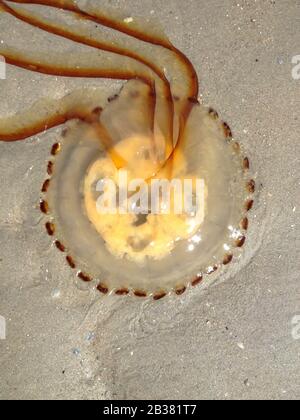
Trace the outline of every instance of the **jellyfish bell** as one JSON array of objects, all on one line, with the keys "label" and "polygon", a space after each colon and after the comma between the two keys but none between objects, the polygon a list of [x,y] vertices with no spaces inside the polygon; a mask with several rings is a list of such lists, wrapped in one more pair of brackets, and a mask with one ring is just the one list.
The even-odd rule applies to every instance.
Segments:
[{"label": "jellyfish bell", "polygon": [[[186,126],[185,137],[173,160],[173,176],[183,180],[194,177],[204,180],[205,190],[202,217],[197,214],[177,214],[173,211],[168,214],[154,214],[150,212],[144,217],[128,212],[124,214],[98,214],[93,186],[95,181],[109,177],[118,185],[118,171],[105,148],[100,149],[98,136],[83,139],[81,132],[87,129],[85,123],[72,126],[61,143],[61,149],[55,160],[55,170],[46,197],[56,229],[56,235],[72,256],[78,267],[96,281],[102,280],[105,290],[141,290],[146,294],[155,294],[162,290],[166,292],[183,287],[194,281],[198,274],[214,272],[216,267],[227,263],[235,252],[244,233],[239,223],[246,217],[245,203],[249,195],[247,188],[247,174],[244,167],[242,154],[228,134],[223,123],[207,108],[195,105]],[[140,160],[140,155],[132,152],[132,136],[120,141],[120,148],[116,147],[121,156],[134,167],[136,160]],[[136,173],[144,179],[147,173],[140,169]],[[231,225],[236,227],[235,234],[230,229]],[[144,143],[151,146],[151,141]]]}]

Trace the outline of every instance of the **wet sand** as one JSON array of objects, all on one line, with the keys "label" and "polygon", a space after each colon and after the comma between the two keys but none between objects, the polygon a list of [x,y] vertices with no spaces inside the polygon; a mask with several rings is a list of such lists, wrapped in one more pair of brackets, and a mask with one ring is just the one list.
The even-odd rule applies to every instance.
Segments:
[{"label": "wet sand", "polygon": [[[153,0],[121,0],[110,2],[111,6],[127,9],[130,17],[138,15],[154,18],[162,24],[170,38],[193,62],[199,74],[203,103],[217,109],[224,120],[230,124],[236,138],[242,142],[250,157],[258,188],[256,202],[251,214],[249,235],[242,260],[225,271],[212,287],[202,287],[189,290],[181,297],[170,296],[158,302],[130,297],[101,296],[77,281],[45,233],[38,206],[41,185],[45,177],[45,169],[51,146],[59,135],[61,129],[54,129],[19,144],[0,144],[1,205],[0,210],[0,315],[6,318],[6,340],[0,340],[0,399],[293,399],[300,398],[300,334],[296,324],[300,322],[300,225],[299,163],[300,155],[299,129],[300,81],[292,78],[292,57],[300,54],[299,34],[300,2],[291,0],[274,1],[190,0],[186,2]],[[8,115],[24,108],[42,96],[60,97],[80,86],[102,86],[109,94],[115,92],[120,83],[107,81],[59,79],[8,67],[6,80],[0,80],[0,115]],[[21,47],[17,26],[13,29],[0,17],[0,41],[7,31],[11,32],[10,41]],[[53,48],[49,35],[44,35],[45,43],[41,47],[34,29],[30,38],[32,48]],[[58,41],[58,48],[72,50],[73,45]]]}]

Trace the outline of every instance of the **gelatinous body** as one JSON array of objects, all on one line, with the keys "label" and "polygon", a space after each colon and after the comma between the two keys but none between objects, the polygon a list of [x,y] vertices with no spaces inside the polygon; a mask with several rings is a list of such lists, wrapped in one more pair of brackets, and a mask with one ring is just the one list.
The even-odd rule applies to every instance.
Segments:
[{"label": "gelatinous body", "polygon": [[[0,48],[0,52],[10,64],[51,75],[81,77],[99,77],[125,80],[124,87],[114,96],[106,99],[99,89],[82,89],[58,101],[42,99],[31,109],[19,115],[0,120],[0,140],[7,141],[23,140],[48,128],[64,124],[61,140],[53,145],[47,169],[48,177],[43,183],[40,207],[46,218],[46,231],[52,237],[57,248],[66,255],[66,261],[82,281],[93,283],[102,294],[112,291],[119,295],[132,293],[141,298],[150,294],[158,300],[172,290],[178,295],[182,294],[188,285],[194,286],[222,266],[228,264],[233,260],[236,250],[244,245],[248,223],[247,212],[252,208],[255,183],[249,176],[250,163],[238,143],[234,141],[229,126],[221,121],[216,112],[199,104],[197,75],[189,60],[160,32],[152,28],[147,29],[137,20],[130,26],[120,18],[94,7],[92,2],[85,2],[81,9],[76,1],[18,1],[22,6],[1,1],[0,18],[22,21],[26,27],[34,26],[43,35],[45,31],[92,48],[95,53],[92,60],[82,53],[67,58],[57,53],[49,53],[46,57],[38,51],[18,50],[5,43]],[[203,183],[203,201],[195,212],[156,214],[152,211],[142,214],[98,214],[97,205],[100,195],[95,185],[110,177],[116,189],[120,190],[119,174],[125,169],[130,180],[140,178],[147,186],[153,181],[180,179],[201,179]],[[27,8],[26,3],[62,8],[64,20],[50,19],[40,6]],[[171,199],[178,202],[175,192]],[[96,30],[89,27],[97,23]]]}]

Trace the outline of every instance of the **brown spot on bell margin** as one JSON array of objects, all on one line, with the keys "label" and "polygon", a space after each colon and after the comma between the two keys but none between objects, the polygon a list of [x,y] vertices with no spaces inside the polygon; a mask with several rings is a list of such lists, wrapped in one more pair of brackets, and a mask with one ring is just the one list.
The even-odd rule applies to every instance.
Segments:
[{"label": "brown spot on bell margin", "polygon": [[129,290],[125,288],[121,289],[119,289],[115,291],[115,294],[121,296],[121,295],[125,295],[129,294]]},{"label": "brown spot on bell margin", "polygon": [[245,205],[246,210],[249,211],[253,208],[254,202],[254,200],[248,200]]},{"label": "brown spot on bell margin", "polygon": [[213,274],[214,273],[218,270],[218,266],[216,265],[212,267],[212,270],[210,270],[206,273],[209,275]]},{"label": "brown spot on bell margin", "polygon": [[249,170],[250,168],[250,162],[248,157],[245,157],[243,161],[243,167],[245,170]]},{"label": "brown spot on bell margin", "polygon": [[254,193],[255,192],[256,184],[254,180],[250,180],[252,181],[249,181],[247,185],[247,189],[250,193]]},{"label": "brown spot on bell margin", "polygon": [[119,95],[117,94],[115,95],[114,95],[108,98],[108,101],[109,103],[114,101],[114,100],[118,99]]},{"label": "brown spot on bell margin", "polygon": [[176,95],[174,95],[173,98],[174,101],[177,102],[180,100],[180,97]]},{"label": "brown spot on bell margin", "polygon": [[48,163],[47,170],[48,175],[52,175],[53,173],[53,162],[49,161]]},{"label": "brown spot on bell margin", "polygon": [[239,247],[243,247],[244,243],[245,245],[246,238],[247,237],[243,236],[236,241],[236,246]]},{"label": "brown spot on bell margin", "polygon": [[219,114],[212,108],[210,108],[209,111],[210,116],[212,116],[215,120],[219,118]]},{"label": "brown spot on bell margin", "polygon": [[203,278],[203,277],[202,275],[198,275],[192,282],[192,284],[191,282],[192,286],[195,286],[202,282]]},{"label": "brown spot on bell margin", "polygon": [[223,265],[227,265],[233,260],[233,256],[232,254],[229,254],[225,255],[225,256],[223,260]]},{"label": "brown spot on bell margin", "polygon": [[93,111],[93,115],[94,114],[100,115],[103,110],[103,108],[99,106],[100,107],[96,107]]},{"label": "brown spot on bell margin", "polygon": [[54,157],[55,156],[59,153],[60,149],[60,144],[58,143],[56,143],[52,146],[51,153]]},{"label": "brown spot on bell margin", "polygon": [[56,241],[55,244],[55,245],[59,251],[64,252],[65,252],[65,247],[60,241]]},{"label": "brown spot on bell margin", "polygon": [[49,222],[47,222],[45,226],[46,226],[46,229],[49,236],[53,236],[55,232],[55,227],[53,223]]},{"label": "brown spot on bell margin", "polygon": [[69,266],[73,269],[77,268],[76,267],[76,265],[72,257],[71,256],[67,256],[66,259],[67,262]]},{"label": "brown spot on bell margin", "polygon": [[249,222],[248,218],[246,216],[245,218],[241,220],[240,225],[241,229],[246,230],[248,230]]},{"label": "brown spot on bell margin", "polygon": [[47,202],[43,200],[40,203],[40,209],[42,213],[47,214],[49,210],[49,206]]},{"label": "brown spot on bell margin", "polygon": [[137,290],[135,290],[134,293],[135,296],[140,297],[146,297],[147,295],[147,293],[143,291]]},{"label": "brown spot on bell margin", "polygon": [[48,178],[44,183],[42,187],[42,190],[40,190],[44,193],[46,193],[48,190],[50,184],[50,180]]},{"label": "brown spot on bell margin", "polygon": [[176,288],[175,292],[178,296],[183,294],[186,290],[186,287],[184,286],[182,287]]},{"label": "brown spot on bell margin", "polygon": [[82,272],[79,272],[77,276],[79,277],[77,278],[79,278],[85,282],[90,282],[92,281],[91,277],[86,274]]},{"label": "brown spot on bell margin", "polygon": [[89,123],[98,123],[99,121],[100,116],[102,111],[103,111],[103,108],[99,107],[96,107],[91,113],[84,118],[85,121]]},{"label": "brown spot on bell margin", "polygon": [[166,296],[166,292],[160,292],[156,294],[153,296],[154,301],[155,299],[156,301],[161,299],[165,297]]},{"label": "brown spot on bell margin", "polygon": [[105,294],[109,293],[108,292],[108,288],[104,285],[105,284],[99,283],[97,287],[97,290],[102,293]]},{"label": "brown spot on bell margin", "polygon": [[226,138],[231,138],[233,137],[231,129],[227,123],[225,122],[223,123],[224,133]]},{"label": "brown spot on bell margin", "polygon": [[195,105],[200,105],[200,103],[198,99],[199,98],[193,97],[189,97],[188,100],[189,102]]}]

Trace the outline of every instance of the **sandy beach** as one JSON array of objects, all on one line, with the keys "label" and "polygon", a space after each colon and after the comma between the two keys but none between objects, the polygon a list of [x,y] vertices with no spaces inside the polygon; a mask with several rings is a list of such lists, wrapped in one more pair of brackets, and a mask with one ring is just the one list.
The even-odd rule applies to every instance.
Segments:
[{"label": "sandy beach", "polygon": [[[251,168],[257,187],[254,206],[250,214],[249,232],[241,259],[223,271],[209,287],[205,284],[190,289],[182,296],[169,296],[158,302],[126,296],[103,296],[76,278],[45,232],[39,206],[40,192],[51,147],[60,134],[61,128],[55,128],[19,143],[0,143],[0,332],[0,399],[236,399],[300,399],[300,223],[300,177],[299,172],[300,150],[299,133],[300,85],[295,68],[300,51],[300,2],[296,0],[271,1],[267,0],[187,0],[118,0],[104,2],[133,17],[142,16],[159,22],[172,42],[190,58],[199,74],[201,101],[217,110],[224,121],[229,123],[236,139],[241,142],[251,161]],[[35,73],[7,65],[5,80],[0,80],[0,118],[25,109],[41,97],[59,98],[79,87],[101,87],[108,96],[116,92],[122,83],[118,81],[61,78]],[[67,52],[88,51],[88,47],[79,46],[17,22],[13,27],[10,20],[0,13],[0,42],[14,47]],[[60,11],[51,10],[48,15],[53,18]]]}]

